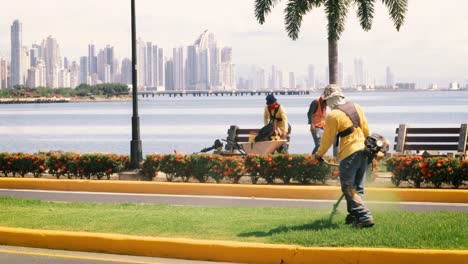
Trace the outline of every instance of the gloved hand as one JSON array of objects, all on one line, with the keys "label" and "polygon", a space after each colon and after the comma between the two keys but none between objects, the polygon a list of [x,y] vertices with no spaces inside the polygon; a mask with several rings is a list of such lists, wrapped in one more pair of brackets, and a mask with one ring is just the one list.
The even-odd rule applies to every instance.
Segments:
[{"label": "gloved hand", "polygon": [[324,161],[323,157],[318,155],[319,154],[315,154],[315,159],[320,162],[323,162]]}]

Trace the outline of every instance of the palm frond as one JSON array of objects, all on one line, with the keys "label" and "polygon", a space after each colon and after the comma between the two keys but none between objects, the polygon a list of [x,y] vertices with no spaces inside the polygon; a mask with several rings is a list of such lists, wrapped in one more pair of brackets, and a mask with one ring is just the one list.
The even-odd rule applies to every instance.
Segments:
[{"label": "palm frond", "polygon": [[303,15],[307,13],[312,7],[311,1],[305,0],[289,0],[286,7],[284,11],[285,15],[285,25],[288,36],[294,40],[298,38],[299,33],[302,22]]},{"label": "palm frond", "polygon": [[399,30],[401,26],[404,22],[406,13],[407,12],[408,0],[382,0],[389,10],[390,15],[392,19],[397,30],[399,31]]},{"label": "palm frond", "polygon": [[345,23],[348,10],[352,0],[326,0],[325,3],[325,11],[327,15],[328,27],[328,40],[339,40],[341,34],[344,30]]},{"label": "palm frond", "polygon": [[280,0],[255,0],[255,16],[261,25],[262,24],[266,21],[265,20],[266,15],[270,13],[272,9],[279,1]]},{"label": "palm frond", "polygon": [[374,13],[374,0],[355,0],[358,6],[357,15],[361,25],[364,30],[367,31],[371,29],[373,21]]}]

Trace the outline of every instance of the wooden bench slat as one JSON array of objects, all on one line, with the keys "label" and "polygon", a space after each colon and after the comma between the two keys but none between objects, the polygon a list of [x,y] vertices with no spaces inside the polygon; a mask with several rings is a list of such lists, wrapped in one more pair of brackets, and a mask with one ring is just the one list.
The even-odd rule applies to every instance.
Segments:
[{"label": "wooden bench slat", "polygon": [[404,150],[428,150],[447,151],[456,151],[458,147],[458,145],[406,145],[405,143]]},{"label": "wooden bench slat", "polygon": [[[420,137],[414,136],[407,136],[406,138],[406,142],[431,142],[450,143],[456,143],[459,141],[459,137],[457,136],[418,136]],[[395,137],[395,141],[397,141],[397,137]]]},{"label": "wooden bench slat", "polygon": [[[460,131],[460,128],[406,128],[406,134],[455,134],[459,135]],[[398,135],[399,129],[397,127],[396,132]]]}]

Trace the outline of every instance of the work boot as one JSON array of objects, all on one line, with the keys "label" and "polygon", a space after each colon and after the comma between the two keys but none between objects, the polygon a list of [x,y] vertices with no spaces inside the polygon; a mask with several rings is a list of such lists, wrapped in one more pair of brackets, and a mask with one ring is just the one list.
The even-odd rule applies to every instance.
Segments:
[{"label": "work boot", "polygon": [[348,214],[345,219],[345,225],[353,224],[356,220],[356,217],[350,214]]},{"label": "work boot", "polygon": [[375,223],[374,223],[373,219],[369,219],[365,220],[357,220],[353,225],[354,227],[359,228],[368,228],[374,226]]}]

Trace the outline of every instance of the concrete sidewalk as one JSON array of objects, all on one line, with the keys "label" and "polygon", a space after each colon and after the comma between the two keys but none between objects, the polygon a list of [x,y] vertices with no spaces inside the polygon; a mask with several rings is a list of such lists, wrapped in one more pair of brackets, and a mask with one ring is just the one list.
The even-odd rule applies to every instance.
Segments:
[{"label": "concrete sidewalk", "polygon": [[[204,195],[251,197],[274,198],[303,199],[315,199],[336,200],[341,194],[340,186],[314,186],[292,185],[268,185],[234,184],[179,183],[159,182],[127,181],[113,181],[44,179],[36,178],[0,178],[0,188],[9,189],[21,189],[44,190],[99,192],[132,193],[161,194]],[[468,203],[468,190],[464,189],[423,189],[401,188],[386,188],[368,187],[365,192],[365,201],[420,202],[463,203]]]}]

